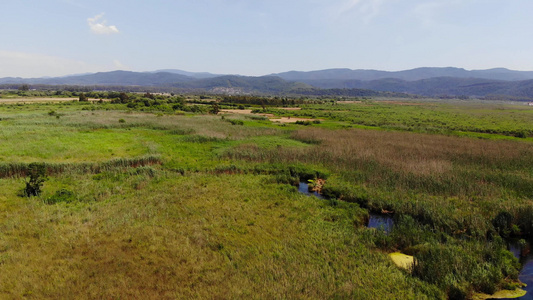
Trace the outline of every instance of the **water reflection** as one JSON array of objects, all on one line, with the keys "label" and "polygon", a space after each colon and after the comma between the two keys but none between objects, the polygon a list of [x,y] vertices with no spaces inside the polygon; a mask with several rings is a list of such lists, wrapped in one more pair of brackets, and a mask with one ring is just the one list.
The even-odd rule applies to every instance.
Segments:
[{"label": "water reflection", "polygon": [[308,195],[313,195],[320,199],[324,199],[324,197],[322,195],[315,191],[309,191],[309,184],[304,182],[300,182],[298,188],[299,192]]},{"label": "water reflection", "polygon": [[388,233],[392,230],[394,223],[392,216],[387,214],[380,214],[370,213],[369,220],[367,227],[369,228],[373,228],[380,229]]},{"label": "water reflection", "polygon": [[519,240],[510,240],[508,246],[509,244],[509,251],[513,253],[513,255],[519,259],[522,266],[519,276],[519,280],[528,285],[523,288],[527,293],[527,294],[521,297],[513,299],[533,300],[533,256],[530,250],[531,241],[521,245]]}]

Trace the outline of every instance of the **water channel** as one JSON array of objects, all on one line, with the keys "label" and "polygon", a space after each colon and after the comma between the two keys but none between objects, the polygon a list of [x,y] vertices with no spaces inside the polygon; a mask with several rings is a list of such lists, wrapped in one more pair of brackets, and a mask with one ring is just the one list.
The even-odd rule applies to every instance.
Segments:
[{"label": "water channel", "polygon": [[[394,223],[392,216],[393,215],[385,214],[369,213],[369,221],[367,225],[368,228],[374,228],[383,230],[387,233],[391,231]],[[300,182],[298,188],[299,192],[307,195],[311,195],[315,196],[320,199],[324,199],[324,196],[315,191],[309,191],[309,187],[308,183]]]},{"label": "water channel", "polygon": [[[521,297],[512,299],[533,300],[533,254],[531,251],[532,240],[528,242],[522,247],[517,239],[509,240],[509,251],[513,253],[514,256],[518,258],[522,266],[519,276],[519,280],[527,285],[527,286],[521,289],[526,290],[527,294]],[[521,250],[526,248],[526,251]]]},{"label": "water channel", "polygon": [[[521,297],[512,299],[529,300],[533,300],[533,251],[530,251],[533,241],[528,242],[524,247],[520,246],[519,240],[511,240],[509,243],[509,251],[513,253],[513,255],[519,259],[522,266],[519,276],[520,281],[526,284],[527,286],[523,288],[527,293],[527,294]],[[382,214],[370,213],[369,216],[368,228],[374,228],[383,230],[387,233],[391,231],[394,225],[394,222],[392,216],[387,214]],[[299,192],[311,196],[315,196],[320,199],[325,199],[322,195],[317,192],[309,192],[309,185],[304,182],[300,182],[298,188]],[[522,249],[528,249],[526,253]]]}]

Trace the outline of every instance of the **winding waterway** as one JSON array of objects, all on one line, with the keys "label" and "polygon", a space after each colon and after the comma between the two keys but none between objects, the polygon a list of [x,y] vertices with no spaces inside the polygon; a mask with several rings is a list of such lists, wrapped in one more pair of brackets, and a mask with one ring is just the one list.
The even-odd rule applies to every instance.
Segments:
[{"label": "winding waterway", "polygon": [[[527,292],[527,294],[521,297],[513,299],[533,300],[533,253],[528,250],[528,253],[522,253],[522,249],[519,244],[518,240],[513,240],[509,242],[509,249],[513,254],[513,255],[519,259],[522,266],[519,276],[519,280],[528,286],[521,288]],[[532,242],[528,241],[524,248],[527,249],[531,249]]]},{"label": "winding waterway", "polygon": [[[527,294],[521,297],[512,299],[529,300],[533,300],[533,251],[529,251],[527,254],[523,255],[518,240],[509,241],[509,249],[513,254],[513,255],[519,259],[522,266],[519,276],[520,281],[526,284],[527,286],[523,288],[527,293]],[[394,225],[393,219],[391,215],[383,214],[370,213],[369,216],[368,228],[374,228],[383,230],[387,233],[391,231]],[[325,199],[322,195],[317,192],[310,192],[308,183],[300,182],[298,188],[299,192],[310,196],[314,196],[320,199]],[[525,248],[532,249],[533,241],[527,243]]]}]

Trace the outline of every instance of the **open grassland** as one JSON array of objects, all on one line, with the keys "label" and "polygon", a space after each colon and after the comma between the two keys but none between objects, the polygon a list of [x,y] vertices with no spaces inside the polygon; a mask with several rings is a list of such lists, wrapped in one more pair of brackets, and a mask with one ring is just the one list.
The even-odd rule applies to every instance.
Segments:
[{"label": "open grassland", "polygon": [[493,141],[447,136],[353,129],[335,131],[310,128],[292,132],[291,138],[317,146],[304,148],[262,149],[253,145],[240,145],[229,150],[224,154],[232,159],[282,165],[301,163],[317,166],[335,172],[330,177],[323,191],[345,200],[355,202],[376,211],[385,210],[399,211],[422,217],[429,222],[449,231],[473,230],[473,234],[483,235],[490,226],[490,220],[501,211],[511,211],[515,213],[530,206],[533,195],[533,181],[531,169],[533,162],[533,144],[513,141]]},{"label": "open grassland", "polygon": [[[408,131],[460,135],[468,134],[472,136],[494,138],[494,134],[498,135],[511,136],[525,138],[533,136],[533,108],[525,105],[509,105],[489,103],[456,103],[446,104],[431,102],[426,103],[418,102],[406,102],[414,105],[407,105],[392,101],[366,101],[359,103],[332,102],[327,105],[307,105],[298,111],[289,111],[269,108],[268,112],[278,115],[287,115],[341,121],[347,125],[356,126],[368,126],[380,128]],[[485,136],[481,134],[493,134]]]},{"label": "open grassland", "polygon": [[[511,106],[454,106],[435,103],[415,105],[365,101],[351,104],[303,104],[300,109],[260,109],[278,116],[320,118],[322,122],[297,124],[277,124],[255,114],[211,115],[202,106],[184,114],[182,105],[138,106],[120,103],[76,103],[0,105],[0,268],[0,298],[163,299],[190,298],[298,298],[409,299],[470,298],[474,291],[489,293],[517,287],[518,262],[507,249],[506,237],[533,237],[533,146],[530,136],[532,110]],[[43,162],[48,176],[38,197],[21,197],[30,162]],[[394,212],[395,225],[391,233],[365,228],[369,210]],[[321,189],[327,200],[301,195],[293,185],[302,180],[326,179]],[[414,256],[414,266],[408,270],[399,269],[386,254],[396,250]],[[413,130],[410,125],[416,116],[425,117]],[[468,123],[477,130],[456,129]],[[483,133],[483,139],[471,137]],[[444,124],[433,120],[448,119]]]},{"label": "open grassland", "polygon": [[[202,298],[328,298],[336,297],[377,298],[431,298],[441,293],[415,278],[407,276],[390,262],[385,255],[370,248],[361,233],[354,228],[358,210],[333,208],[278,184],[265,184],[268,178],[230,175],[209,176],[205,175],[177,176],[156,171],[153,178],[146,175],[125,176],[110,174],[97,180],[76,176],[60,176],[51,184],[76,189],[78,198],[70,204],[45,205],[41,199],[23,200],[11,197],[3,199],[1,238],[1,293],[4,297],[67,298],[126,298],[149,299]],[[15,183],[10,180],[3,183],[4,190]],[[90,199],[97,194],[99,199]]]}]

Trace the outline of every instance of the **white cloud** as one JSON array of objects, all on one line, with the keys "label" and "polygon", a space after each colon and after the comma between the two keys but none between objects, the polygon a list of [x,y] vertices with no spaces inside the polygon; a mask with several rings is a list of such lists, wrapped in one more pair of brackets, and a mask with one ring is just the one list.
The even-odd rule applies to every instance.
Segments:
[{"label": "white cloud", "polygon": [[116,60],[113,60],[113,65],[116,69],[120,70],[124,70],[129,69],[128,67],[123,64],[118,60],[114,59]]},{"label": "white cloud", "polygon": [[464,0],[433,0],[421,3],[415,6],[413,10],[414,15],[416,16],[425,27],[430,27],[437,24],[437,20],[439,17],[447,14],[451,11],[458,11],[462,8],[460,7],[472,1]]},{"label": "white cloud", "polygon": [[90,28],[93,33],[98,34],[115,34],[119,33],[119,31],[117,27],[113,25],[107,25],[107,20],[103,19],[104,13],[102,13],[92,18],[88,18],[87,20]]},{"label": "white cloud", "polygon": [[336,9],[334,13],[334,17],[338,18],[349,13],[355,13],[362,18],[365,23],[369,22],[380,13],[382,5],[388,0],[346,0],[341,3]]},{"label": "white cloud", "polygon": [[115,64],[103,65],[99,65],[89,64],[85,62],[66,58],[33,53],[5,51],[0,51],[0,77],[27,77],[62,76],[72,74],[91,72],[108,71],[116,69]]}]

